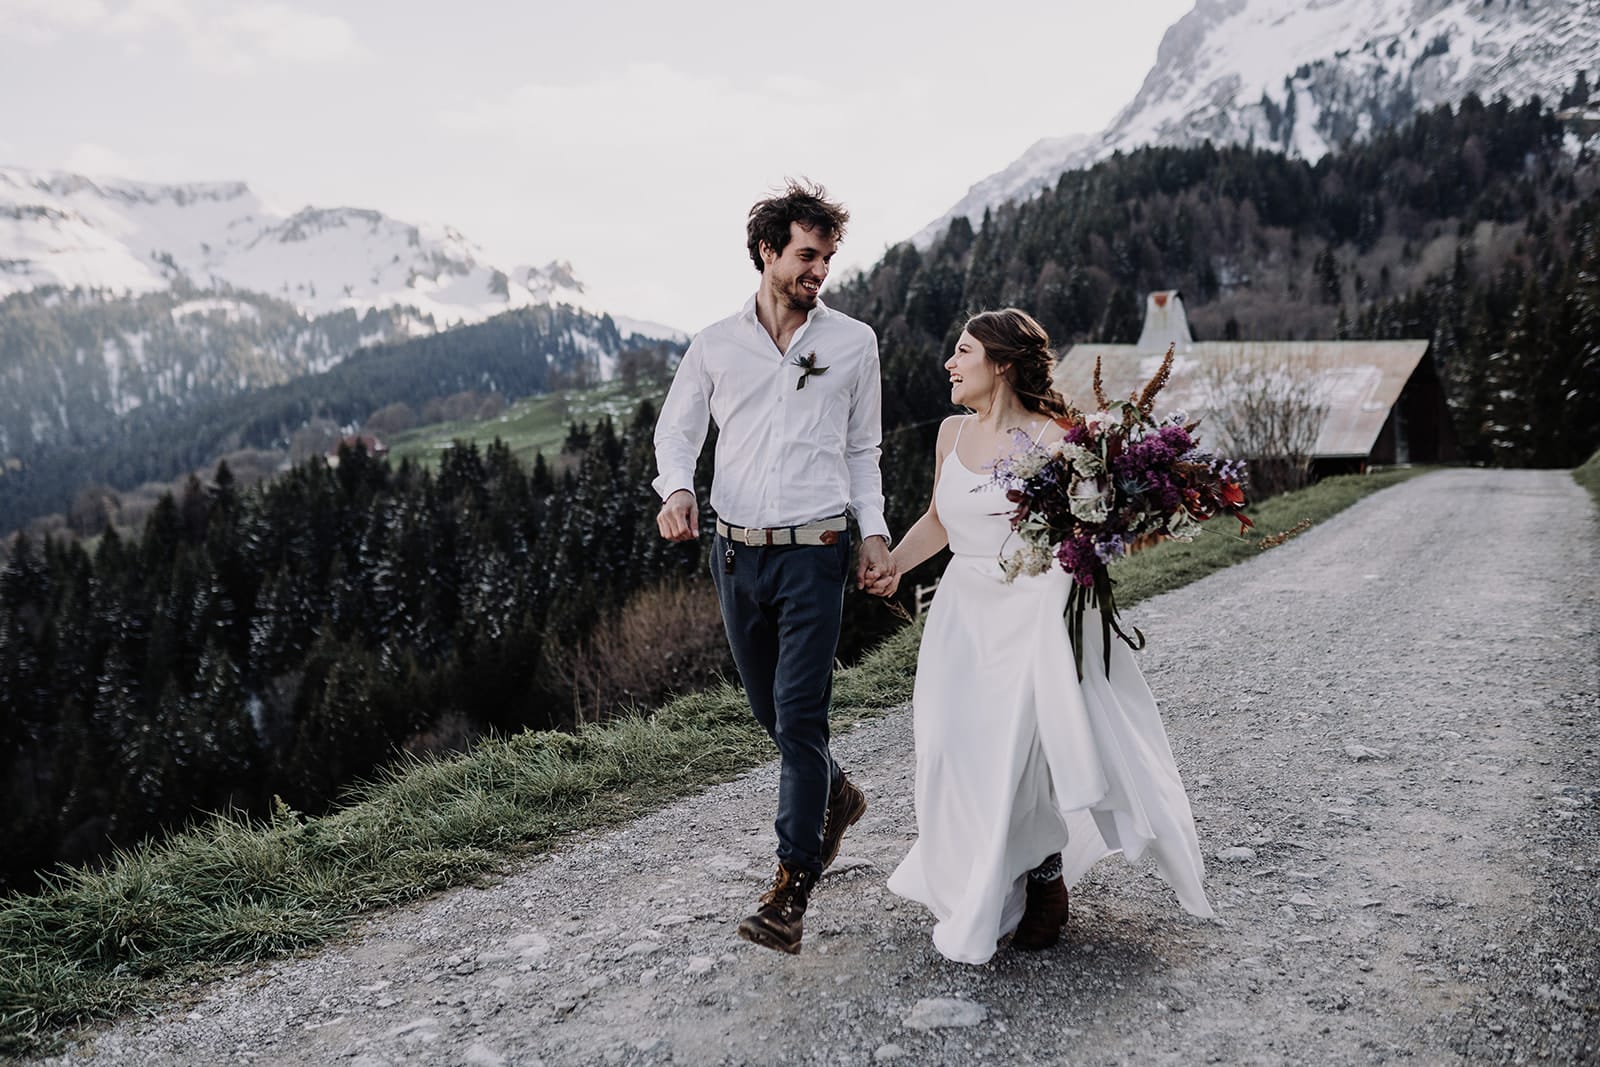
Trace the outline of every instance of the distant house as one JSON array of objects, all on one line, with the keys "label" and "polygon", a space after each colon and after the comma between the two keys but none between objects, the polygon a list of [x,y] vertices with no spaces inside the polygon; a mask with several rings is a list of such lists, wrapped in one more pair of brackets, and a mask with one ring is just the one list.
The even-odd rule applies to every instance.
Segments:
[{"label": "distant house", "polygon": [[[1192,341],[1178,290],[1150,293],[1141,339],[1134,345],[1078,344],[1059,356],[1055,385],[1076,406],[1087,409],[1094,405],[1092,380],[1097,356],[1101,361],[1104,392],[1109,398],[1124,398],[1154,375],[1169,344],[1176,348],[1173,372],[1157,403],[1157,414],[1181,409],[1193,417],[1209,417],[1214,426],[1226,422],[1226,408],[1240,374],[1278,375],[1307,384],[1324,412],[1310,454],[1315,475],[1366,470],[1369,466],[1450,461],[1456,458],[1455,438],[1441,383],[1425,340],[1375,341]],[[1201,436],[1217,444],[1215,432],[1208,439],[1202,422]]]},{"label": "distant house", "polygon": [[389,454],[388,446],[375,436],[370,434],[351,434],[343,437],[324,455],[329,467],[338,467],[340,448],[353,449],[362,447],[372,458],[383,459]]}]

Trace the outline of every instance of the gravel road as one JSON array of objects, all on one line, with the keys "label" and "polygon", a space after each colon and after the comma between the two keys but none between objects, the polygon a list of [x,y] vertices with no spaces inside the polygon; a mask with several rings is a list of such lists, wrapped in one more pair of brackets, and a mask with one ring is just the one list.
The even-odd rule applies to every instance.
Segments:
[{"label": "gravel road", "polygon": [[872,803],[811,903],[804,954],[790,958],[736,940],[732,930],[769,877],[776,768],[767,766],[616,831],[585,837],[486,888],[455,891],[378,916],[315,957],[278,962],[197,991],[192,1003],[99,1032],[53,1063],[142,1064],[296,1063],[403,1064],[913,1064],[1600,1063],[1600,522],[1588,497],[1565,472],[1451,470],[1430,474],[1377,494],[1283,547],[1128,612],[1150,638],[1143,665],[1160,699],[1196,814],[1218,920],[1189,919],[1149,868],[1108,859],[1075,889],[1067,941],[1042,955],[1003,951],[981,968],[946,963],[931,947],[927,914],[892,897],[882,885],[913,837],[911,716],[903,709],[852,730],[836,747]]}]

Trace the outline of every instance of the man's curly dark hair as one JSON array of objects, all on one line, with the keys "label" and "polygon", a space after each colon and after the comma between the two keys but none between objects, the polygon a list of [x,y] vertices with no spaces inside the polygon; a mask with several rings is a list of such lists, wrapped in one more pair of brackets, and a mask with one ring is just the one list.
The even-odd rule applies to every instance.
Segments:
[{"label": "man's curly dark hair", "polygon": [[750,209],[747,227],[747,246],[753,263],[758,272],[765,268],[760,249],[764,243],[780,256],[790,239],[791,223],[799,222],[806,230],[818,230],[824,236],[840,242],[843,238],[850,214],[842,205],[829,201],[824,187],[805,180],[788,179],[783,195],[760,200]]}]

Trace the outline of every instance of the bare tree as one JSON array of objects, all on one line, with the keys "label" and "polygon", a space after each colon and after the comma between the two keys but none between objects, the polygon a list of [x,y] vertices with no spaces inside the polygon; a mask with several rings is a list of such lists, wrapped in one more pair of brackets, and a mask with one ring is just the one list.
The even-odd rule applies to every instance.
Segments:
[{"label": "bare tree", "polygon": [[289,453],[291,461],[298,464],[316,456],[324,455],[337,444],[341,437],[338,425],[328,418],[321,416],[315,416],[291,436]]},{"label": "bare tree", "polygon": [[697,691],[731,675],[732,665],[716,597],[707,584],[669,581],[636,594],[619,611],[601,620],[582,647],[557,650],[550,658],[554,674],[572,694],[576,723],[603,721],[625,711],[630,706],[650,707],[669,695]]},{"label": "bare tree", "polygon": [[98,483],[81,487],[75,494],[67,515],[66,526],[81,539],[99,535],[115,517],[121,506],[120,496],[111,487]]},{"label": "bare tree", "polygon": [[395,402],[380,408],[369,415],[363,427],[364,432],[383,438],[388,438],[412,428],[418,423],[415,411],[405,402]]},{"label": "bare tree", "polygon": [[495,393],[481,394],[475,391],[467,390],[444,397],[433,398],[426,402],[421,413],[421,424],[427,424],[491,417],[504,410],[504,398]]},{"label": "bare tree", "polygon": [[1211,445],[1223,454],[1248,460],[1251,495],[1260,499],[1305,486],[1309,482],[1314,449],[1330,410],[1321,366],[1312,361],[1295,361],[1256,349],[1242,349],[1205,367],[1203,385],[1209,411],[1206,420]]}]

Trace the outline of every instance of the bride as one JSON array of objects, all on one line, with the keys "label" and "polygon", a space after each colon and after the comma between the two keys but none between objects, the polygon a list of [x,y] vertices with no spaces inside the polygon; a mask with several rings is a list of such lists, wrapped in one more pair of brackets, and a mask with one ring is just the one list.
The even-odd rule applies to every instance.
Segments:
[{"label": "bride", "polygon": [[988,475],[993,463],[1011,452],[1018,431],[1045,445],[1060,439],[1067,406],[1050,382],[1054,364],[1045,330],[1028,314],[1011,307],[971,317],[947,362],[952,402],[973,412],[946,418],[938,434],[933,495],[927,510],[893,550],[893,568],[868,588],[892,596],[902,575],[948,545],[953,554],[927,616],[914,687],[915,801],[919,838],[887,883],[894,893],[925,905],[935,915],[934,946],[951,961],[986,963],[1008,932],[1016,949],[1037,950],[1055,944],[1068,913],[1068,889],[1098,860],[1118,850],[1131,862],[1148,853],[1184,908],[1198,917],[1213,914],[1202,887],[1203,863],[1189,805],[1154,702],[1129,649],[1114,640],[1108,676],[1099,627],[1084,627],[1083,679],[1080,683],[1063,615],[1072,578],[1059,569],[1006,583],[999,560],[1010,536],[1009,504]]}]

